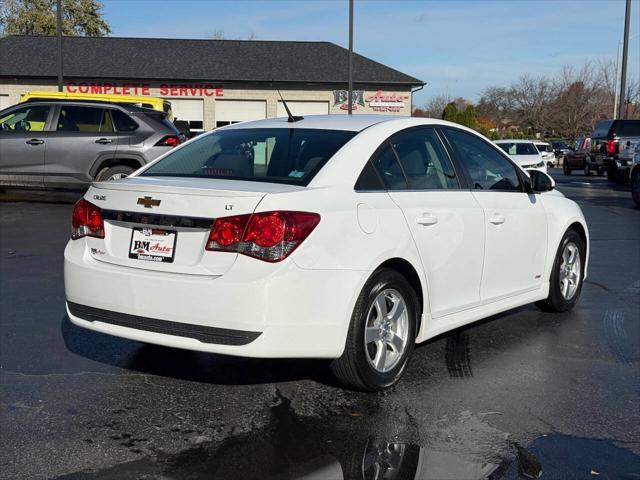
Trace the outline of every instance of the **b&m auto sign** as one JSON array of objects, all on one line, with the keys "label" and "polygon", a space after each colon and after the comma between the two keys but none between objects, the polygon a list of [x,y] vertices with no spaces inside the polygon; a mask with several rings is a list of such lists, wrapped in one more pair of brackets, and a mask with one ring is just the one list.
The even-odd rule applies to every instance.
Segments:
[{"label": "b&m auto sign", "polygon": [[[151,92],[151,88],[156,88],[147,83],[128,82],[122,83],[97,81],[83,82],[68,82],[65,88],[68,93],[101,94],[113,94],[143,96],[150,96],[155,94]],[[161,83],[158,87],[158,95],[165,97],[224,97],[224,92],[223,87],[209,83]]]}]

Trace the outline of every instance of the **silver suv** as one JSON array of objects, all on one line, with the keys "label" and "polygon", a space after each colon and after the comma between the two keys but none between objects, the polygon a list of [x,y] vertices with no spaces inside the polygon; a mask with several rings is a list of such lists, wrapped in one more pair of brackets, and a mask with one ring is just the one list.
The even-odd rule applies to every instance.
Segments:
[{"label": "silver suv", "polygon": [[180,143],[185,139],[163,113],[141,108],[98,102],[60,101],[34,101],[17,104],[0,112],[0,187],[33,188],[85,188],[93,179],[99,181],[122,178]]}]

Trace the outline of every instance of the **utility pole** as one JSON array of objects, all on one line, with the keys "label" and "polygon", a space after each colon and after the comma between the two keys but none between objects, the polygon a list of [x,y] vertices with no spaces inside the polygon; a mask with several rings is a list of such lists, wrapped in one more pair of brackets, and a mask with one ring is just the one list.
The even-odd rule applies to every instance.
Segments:
[{"label": "utility pole", "polygon": [[617,118],[621,119],[625,119],[626,115],[626,87],[627,65],[628,53],[629,35],[631,8],[631,0],[626,0],[625,21],[623,43],[622,59],[619,101],[617,112]]},{"label": "utility pole", "polygon": [[620,82],[620,54],[621,40],[618,40],[618,45],[616,59],[616,65],[615,69],[616,73],[615,82],[615,89],[613,113],[613,119],[618,119],[619,90]]},{"label": "utility pole", "polygon": [[353,40],[353,20],[354,0],[349,0],[349,42],[348,65],[348,114],[351,116],[353,107]]},{"label": "utility pole", "polygon": [[57,77],[58,83],[58,91],[61,92],[63,91],[63,60],[62,31],[62,0],[57,0],[57,21],[56,28],[57,38],[58,60],[58,73]]}]

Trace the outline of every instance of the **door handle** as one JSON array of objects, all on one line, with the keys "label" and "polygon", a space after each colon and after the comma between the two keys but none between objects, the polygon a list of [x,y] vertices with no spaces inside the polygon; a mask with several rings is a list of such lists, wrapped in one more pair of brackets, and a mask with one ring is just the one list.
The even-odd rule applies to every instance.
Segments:
[{"label": "door handle", "polygon": [[103,144],[107,144],[112,143],[113,140],[111,139],[105,138],[101,138],[97,140],[96,141],[95,143]]},{"label": "door handle", "polygon": [[27,144],[32,145],[38,145],[46,143],[41,139],[34,139],[36,138],[26,141]]},{"label": "door handle", "polygon": [[503,215],[499,214],[495,214],[495,215],[491,217],[488,219],[489,223],[496,225],[500,225],[504,223],[505,223],[506,219]]},{"label": "door handle", "polygon": [[437,224],[438,220],[435,216],[434,216],[426,214],[423,215],[416,220],[418,224],[426,226],[433,225]]}]

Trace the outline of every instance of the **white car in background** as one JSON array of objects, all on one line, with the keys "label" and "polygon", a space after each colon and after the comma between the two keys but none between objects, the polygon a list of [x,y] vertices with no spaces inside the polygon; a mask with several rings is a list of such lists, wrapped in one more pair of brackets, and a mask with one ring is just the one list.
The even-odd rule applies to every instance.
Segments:
[{"label": "white car in background", "polygon": [[547,165],[540,152],[535,145],[533,141],[527,140],[506,139],[504,140],[496,140],[495,143],[497,145],[503,150],[524,169],[535,169],[547,173]]},{"label": "white car in background", "polygon": [[546,142],[538,141],[533,141],[534,144],[540,153],[547,167],[554,166],[556,162],[556,157],[552,145]]},{"label": "white car in background", "polygon": [[566,312],[576,304],[587,272],[588,228],[579,206],[555,190],[552,178],[540,171],[523,172],[503,151],[473,130],[440,120],[360,115],[334,115],[262,120],[223,127],[193,139],[122,180],[94,183],[73,209],[71,238],[63,255],[68,318],[78,326],[134,340],[185,349],[248,357],[299,357],[332,359],[331,369],[347,387],[379,391],[396,383],[405,369],[414,345],[466,324],[534,301],[544,311]]}]

